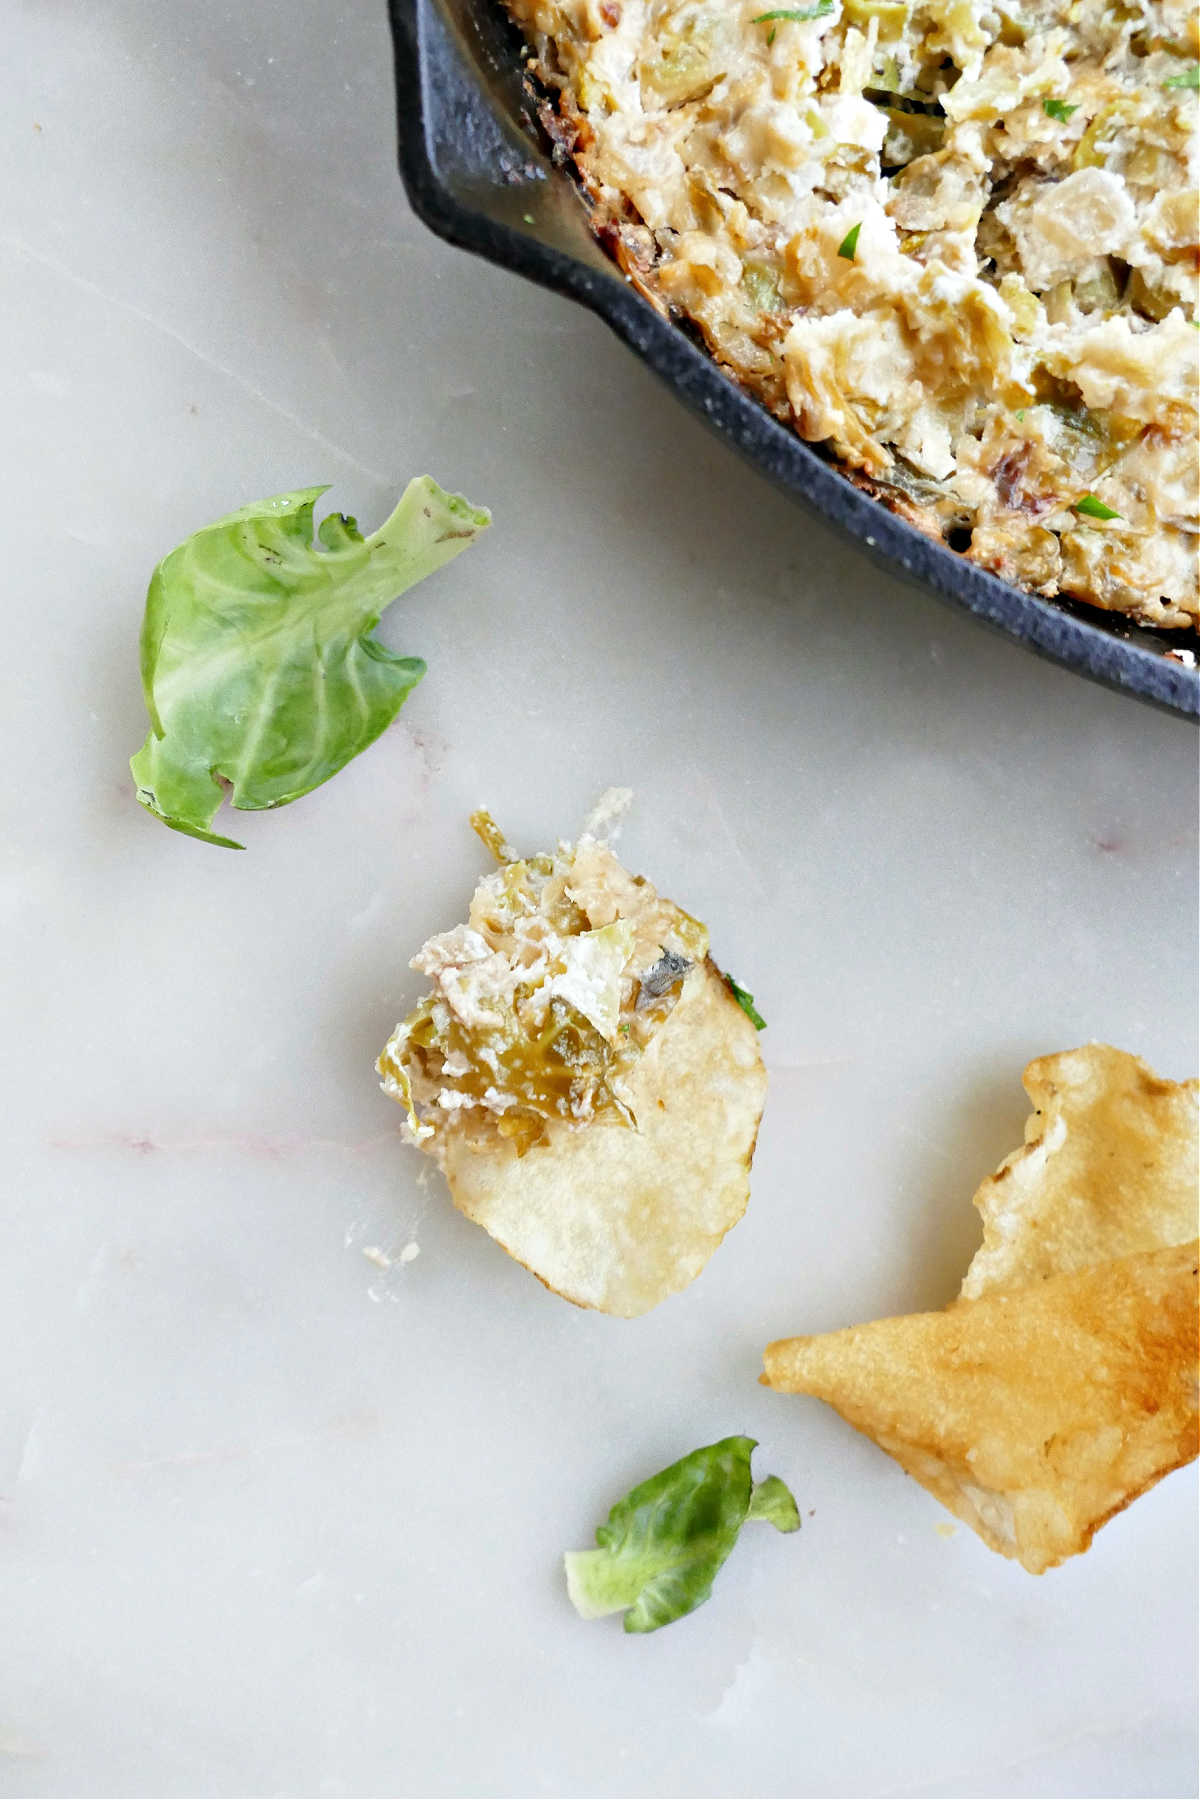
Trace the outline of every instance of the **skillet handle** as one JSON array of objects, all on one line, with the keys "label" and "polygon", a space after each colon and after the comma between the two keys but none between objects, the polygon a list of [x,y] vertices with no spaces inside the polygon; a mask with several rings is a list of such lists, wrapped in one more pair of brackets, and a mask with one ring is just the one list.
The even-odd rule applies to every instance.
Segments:
[{"label": "skillet handle", "polygon": [[395,59],[400,173],[415,213],[442,238],[594,306],[597,279],[607,284],[621,279],[593,240],[579,195],[554,164],[539,135],[534,102],[521,77],[520,39],[496,0],[484,6],[465,0],[388,0]]}]

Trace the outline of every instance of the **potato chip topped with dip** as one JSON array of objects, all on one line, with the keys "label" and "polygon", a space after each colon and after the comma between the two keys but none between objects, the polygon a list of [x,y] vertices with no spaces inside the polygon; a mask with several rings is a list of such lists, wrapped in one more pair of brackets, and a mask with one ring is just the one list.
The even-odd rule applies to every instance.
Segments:
[{"label": "potato chip topped with dip", "polygon": [[765,1097],[766,1079],[750,1000],[711,961],[706,927],[621,866],[606,835],[629,801],[627,790],[609,790],[576,843],[529,858],[519,858],[485,812],[471,822],[500,865],[475,890],[466,922],[428,940],[410,965],[431,979],[431,990],[393,1033],[377,1064],[384,1089],[406,1109],[405,1135],[442,1167],[456,1205],[549,1287],[577,1304],[630,1318],[693,1281],[748,1202],[750,1164]]}]

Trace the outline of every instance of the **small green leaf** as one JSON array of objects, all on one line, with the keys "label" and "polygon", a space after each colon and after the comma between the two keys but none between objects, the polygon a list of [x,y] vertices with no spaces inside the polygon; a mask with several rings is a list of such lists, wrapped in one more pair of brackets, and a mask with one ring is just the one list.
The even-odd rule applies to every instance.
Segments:
[{"label": "small green leaf", "polygon": [[754,996],[727,973],[723,978],[733,997],[752,1022],[757,1030],[766,1029],[766,1021],[759,1013],[754,1004]]},{"label": "small green leaf", "polygon": [[800,1528],[801,1522],[799,1511],[793,1495],[781,1478],[771,1475],[754,1486],[747,1515],[749,1520],[762,1520],[771,1524],[782,1533],[790,1533]]},{"label": "small green leaf", "polygon": [[[770,10],[755,16],[750,22],[754,24],[776,21],[808,22],[829,16],[834,11],[833,0],[815,0],[815,4],[804,8],[787,8]],[[772,41],[775,34],[773,29],[768,38],[768,43]]]},{"label": "small green leaf", "polygon": [[313,510],[324,488],[314,487],[252,504],[190,536],[158,565],[149,586],[141,637],[141,679],[152,731],[130,763],[139,802],[174,830],[225,847],[242,847],[211,829],[227,791],[234,808],[256,810],[286,805],[327,781],[382,733],[426,670],[422,659],[395,654],[371,635],[390,601],[460,553],[490,521],[487,513],[422,477],[411,482],[389,520],[364,540],[352,518],[329,515],[313,539]]},{"label": "small green leaf", "polygon": [[1082,515],[1104,521],[1119,519],[1122,515],[1110,508],[1092,493],[1087,493],[1074,503],[1073,510]]},{"label": "small green leaf", "polygon": [[1167,88],[1177,89],[1200,90],[1200,63],[1193,63],[1190,67],[1178,75],[1166,79],[1162,85]]},{"label": "small green leaf", "polygon": [[639,1485],[614,1506],[596,1534],[598,1549],[567,1553],[564,1559],[569,1598],[583,1618],[595,1618],[622,1610],[626,1633],[649,1633],[693,1611],[709,1598],[714,1580],[748,1517],[765,1519],[784,1532],[797,1528],[799,1513],[785,1484],[774,1476],[754,1486],[750,1467],[755,1440],[738,1435],[698,1449]]},{"label": "small green leaf", "polygon": [[1079,107],[1078,103],[1074,104],[1069,104],[1059,99],[1052,98],[1042,100],[1043,110],[1047,116],[1060,122],[1067,122]]},{"label": "small green leaf", "polygon": [[852,226],[838,247],[837,256],[854,262],[862,222],[860,221]]}]

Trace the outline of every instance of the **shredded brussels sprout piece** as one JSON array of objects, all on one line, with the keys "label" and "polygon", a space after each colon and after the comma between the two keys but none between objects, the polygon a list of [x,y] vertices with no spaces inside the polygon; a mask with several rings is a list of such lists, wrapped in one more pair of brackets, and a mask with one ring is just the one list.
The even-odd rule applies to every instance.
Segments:
[{"label": "shredded brussels sprout piece", "polygon": [[490,813],[485,809],[478,809],[470,815],[469,822],[473,831],[502,867],[519,861],[517,853],[506,839]]},{"label": "shredded brussels sprout piece", "polygon": [[833,0],[816,0],[815,4],[806,8],[773,9],[756,16],[750,21],[754,24],[777,21],[800,22],[808,22],[828,16],[833,13]]},{"label": "shredded brussels sprout piece", "polygon": [[626,1633],[650,1633],[694,1611],[710,1597],[712,1585],[748,1519],[767,1521],[783,1534],[797,1531],[801,1522],[795,1499],[781,1478],[771,1475],[756,1484],[751,1477],[751,1456],[756,1440],[738,1435],[696,1450],[634,1488],[610,1510],[606,1523],[596,1530],[597,1549],[567,1553],[564,1559],[569,1598],[582,1617],[591,1619],[622,1611]]}]

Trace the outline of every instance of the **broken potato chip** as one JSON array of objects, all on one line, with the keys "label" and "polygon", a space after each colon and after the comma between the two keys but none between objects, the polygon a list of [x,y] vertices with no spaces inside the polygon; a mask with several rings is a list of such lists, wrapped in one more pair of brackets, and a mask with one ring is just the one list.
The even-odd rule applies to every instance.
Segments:
[{"label": "broken potato chip", "polygon": [[1197,1084],[1164,1082],[1137,1058],[1107,1046],[1095,1045],[1032,1063],[1024,1082],[1037,1109],[1026,1127],[1026,1142],[974,1196],[984,1222],[984,1242],[967,1272],[960,1297],[942,1312],[910,1315],[767,1346],[763,1381],[778,1391],[816,1395],[884,1449],[992,1548],[1037,1574],[1087,1549],[1096,1530],[1150,1486],[1197,1455]]},{"label": "broken potato chip", "polygon": [[392,1035],[377,1064],[384,1089],[406,1109],[405,1135],[443,1168],[455,1204],[549,1287],[577,1304],[626,1317],[639,1315],[694,1279],[747,1204],[750,1164],[765,1097],[766,1077],[753,1025],[709,954],[707,929],[622,866],[603,835],[604,822],[619,815],[624,794],[606,794],[579,842],[533,858],[520,859],[485,813],[471,821],[501,866],[478,884],[466,923],[429,940],[410,965],[430,978],[432,989]]},{"label": "broken potato chip", "polygon": [[980,1185],[973,1200],[983,1219],[984,1239],[961,1285],[963,1299],[1083,1268],[1127,1254],[1188,1242],[1196,1235],[1198,1221],[1197,1082],[1178,1083],[1158,1077],[1141,1058],[1109,1046],[1097,1044],[1037,1059],[1026,1068],[1022,1081],[1035,1110],[1025,1125],[1026,1142]]},{"label": "broken potato chip", "polygon": [[765,1355],[766,1382],[780,1391],[811,1394],[829,1402],[853,1426],[868,1435],[992,1547],[1036,1574],[1087,1548],[1096,1529],[1159,1479],[1196,1456],[1197,1244],[1133,1255],[955,1305],[942,1312],[901,1316],[821,1336],[772,1343]]}]

